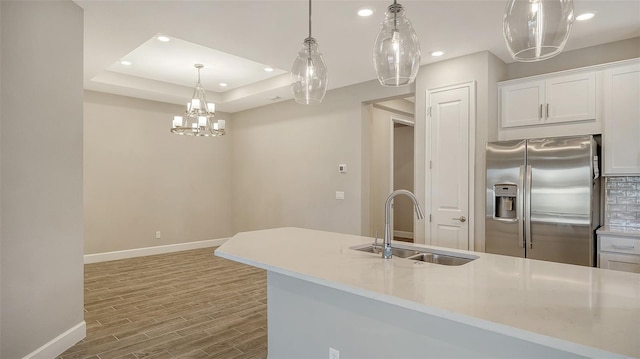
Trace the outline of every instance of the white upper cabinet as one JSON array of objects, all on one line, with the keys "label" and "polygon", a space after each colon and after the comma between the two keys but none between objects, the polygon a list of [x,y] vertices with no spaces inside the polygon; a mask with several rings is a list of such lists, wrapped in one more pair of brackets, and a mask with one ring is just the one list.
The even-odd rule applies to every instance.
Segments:
[{"label": "white upper cabinet", "polygon": [[545,92],[545,81],[532,81],[523,83],[502,86],[500,89],[501,101],[501,127],[512,127],[543,124],[543,119],[541,109],[545,100],[544,96]]},{"label": "white upper cabinet", "polygon": [[501,127],[503,128],[560,123],[591,120],[595,121],[597,116],[596,111],[596,75],[594,71],[527,81],[510,82],[500,85],[501,105]]},{"label": "white upper cabinet", "polygon": [[592,120],[596,120],[596,76],[594,71],[566,76],[550,78],[546,82],[546,102],[544,105],[544,115],[546,123],[553,123]]},{"label": "white upper cabinet", "polygon": [[603,92],[604,118],[603,144],[604,160],[604,175],[640,175],[640,60],[634,63],[604,70]]}]

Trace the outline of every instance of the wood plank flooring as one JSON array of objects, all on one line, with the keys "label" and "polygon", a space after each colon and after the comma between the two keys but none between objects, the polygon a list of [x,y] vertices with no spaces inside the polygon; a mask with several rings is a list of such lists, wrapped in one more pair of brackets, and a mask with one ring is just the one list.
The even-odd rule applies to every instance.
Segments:
[{"label": "wood plank flooring", "polygon": [[58,357],[59,359],[162,358],[229,358],[246,359],[267,357],[266,282],[266,271],[213,256],[214,247],[166,254],[98,263],[85,265],[85,320],[87,324],[87,337]]}]

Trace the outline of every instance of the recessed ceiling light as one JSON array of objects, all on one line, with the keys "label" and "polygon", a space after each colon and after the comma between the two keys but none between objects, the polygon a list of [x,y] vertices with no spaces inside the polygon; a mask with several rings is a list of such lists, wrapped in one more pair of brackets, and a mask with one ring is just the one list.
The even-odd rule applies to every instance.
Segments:
[{"label": "recessed ceiling light", "polygon": [[265,66],[264,71],[269,72],[273,72],[274,70],[274,68],[270,67],[266,67]]},{"label": "recessed ceiling light", "polygon": [[223,82],[219,83],[219,86],[223,87],[227,87],[229,85],[226,83],[221,83]]},{"label": "recessed ceiling light", "polygon": [[365,17],[371,16],[374,12],[372,9],[368,8],[362,8],[357,11],[358,16]]},{"label": "recessed ceiling light", "polygon": [[442,56],[445,53],[442,51],[433,51],[431,54],[431,56],[436,57]]},{"label": "recessed ceiling light", "polygon": [[121,59],[120,64],[127,66],[129,66],[133,64],[130,61],[122,60]]},{"label": "recessed ceiling light", "polygon": [[168,36],[160,35],[161,36],[157,36],[157,40],[161,41],[162,42],[169,42],[171,40]]},{"label": "recessed ceiling light", "polygon": [[595,13],[591,12],[586,12],[577,16],[576,19],[578,21],[585,21],[591,19],[595,16]]}]

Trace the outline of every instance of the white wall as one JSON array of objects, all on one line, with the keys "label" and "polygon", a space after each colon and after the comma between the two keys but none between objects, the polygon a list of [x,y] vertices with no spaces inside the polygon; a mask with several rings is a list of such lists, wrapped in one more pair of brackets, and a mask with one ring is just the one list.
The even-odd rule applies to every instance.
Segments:
[{"label": "white wall", "polygon": [[[84,188],[85,254],[92,254],[229,237],[233,234],[231,219],[231,136],[213,137],[196,137],[175,135],[169,131],[173,115],[184,113],[183,106],[87,91],[85,95],[84,162]],[[228,114],[218,112],[216,117],[228,119]],[[228,120],[229,134],[233,133],[232,123]],[[161,238],[156,240],[155,231],[161,231]]]},{"label": "white wall", "polygon": [[[240,112],[233,114],[232,165],[233,169],[234,227],[236,232],[285,226],[292,226],[355,234],[360,234],[369,214],[362,204],[364,192],[368,191],[370,150],[367,127],[364,121],[367,110],[363,110],[363,102],[412,93],[411,88],[384,88],[376,80],[330,91],[320,105],[306,106],[288,101]],[[338,172],[338,164],[347,164],[348,171],[345,175]],[[335,191],[345,191],[345,200],[335,200]]]},{"label": "white wall", "polygon": [[39,2],[1,1],[2,62],[1,75],[1,145],[0,215],[3,221],[0,233],[1,272],[1,313],[0,336],[2,344],[0,357],[11,359],[38,353],[40,357],[53,357],[84,336],[83,303],[82,145],[83,18],[82,9],[71,1]]}]

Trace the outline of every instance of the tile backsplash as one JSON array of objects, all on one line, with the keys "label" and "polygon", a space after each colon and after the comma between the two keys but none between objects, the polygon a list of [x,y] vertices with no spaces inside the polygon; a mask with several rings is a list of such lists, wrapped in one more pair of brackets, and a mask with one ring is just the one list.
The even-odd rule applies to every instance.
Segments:
[{"label": "tile backsplash", "polygon": [[633,227],[640,228],[640,177],[630,176],[625,177],[605,177],[605,225]]}]

